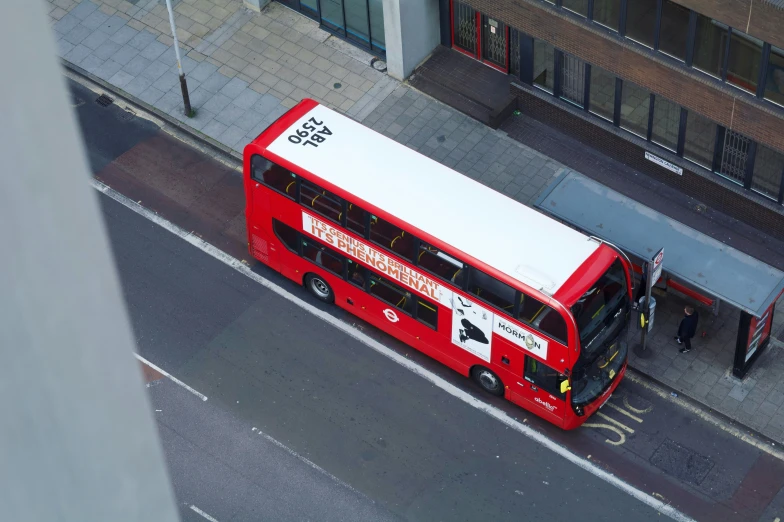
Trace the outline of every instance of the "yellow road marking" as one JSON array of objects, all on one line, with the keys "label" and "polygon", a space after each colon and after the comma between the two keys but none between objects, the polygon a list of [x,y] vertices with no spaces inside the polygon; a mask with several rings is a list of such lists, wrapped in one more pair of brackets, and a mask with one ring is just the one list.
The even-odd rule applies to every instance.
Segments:
[{"label": "yellow road marking", "polygon": [[644,422],[640,418],[635,416],[628,412],[624,409],[616,405],[609,402],[606,405],[615,410],[640,423]]},{"label": "yellow road marking", "polygon": [[633,429],[623,424],[600,412],[596,412],[596,415],[617,426],[631,434],[635,433]]},{"label": "yellow road marking", "polygon": [[624,434],[620,430],[613,426],[607,424],[593,423],[586,423],[582,425],[585,427],[602,428],[607,429],[617,434],[620,440],[616,441],[613,441],[608,438],[604,441],[612,445],[622,445],[626,439]]}]

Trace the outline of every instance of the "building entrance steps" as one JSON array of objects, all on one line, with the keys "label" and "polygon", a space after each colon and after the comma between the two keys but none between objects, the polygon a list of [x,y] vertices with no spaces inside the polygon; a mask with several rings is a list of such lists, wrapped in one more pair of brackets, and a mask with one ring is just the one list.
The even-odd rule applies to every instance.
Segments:
[{"label": "building entrance steps", "polygon": [[440,45],[428,59],[410,76],[409,83],[416,88],[453,107],[494,129],[498,128],[501,124],[517,107],[516,99],[509,91],[510,80],[509,76],[476,60]]}]

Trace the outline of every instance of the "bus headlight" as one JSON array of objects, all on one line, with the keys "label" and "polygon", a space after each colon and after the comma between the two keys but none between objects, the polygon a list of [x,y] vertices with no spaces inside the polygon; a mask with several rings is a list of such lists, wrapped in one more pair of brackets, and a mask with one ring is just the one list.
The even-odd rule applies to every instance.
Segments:
[{"label": "bus headlight", "polygon": [[584,411],[582,407],[583,406],[575,405],[573,409],[578,416],[582,416],[584,415]]}]

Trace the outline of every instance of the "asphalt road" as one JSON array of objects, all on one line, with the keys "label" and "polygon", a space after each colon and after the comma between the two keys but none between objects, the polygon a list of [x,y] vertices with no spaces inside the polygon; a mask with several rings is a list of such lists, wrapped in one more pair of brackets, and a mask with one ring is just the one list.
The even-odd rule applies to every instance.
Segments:
[{"label": "asphalt road", "polygon": [[[251,520],[521,520],[547,518],[555,520],[662,520],[662,516],[637,500],[454,397],[128,209],[102,196],[101,200],[140,354],[210,398],[205,403],[165,378],[150,382],[150,392],[173,482],[184,520],[205,520],[189,506],[196,506],[221,522]],[[333,316],[353,325],[462,390],[503,411],[648,494],[659,498],[698,520],[771,520],[782,514],[784,475],[782,462],[673,403],[645,385],[626,381],[590,427],[565,433],[503,400],[483,395],[467,380],[337,309],[329,309]],[[172,220],[239,256],[245,247],[230,235],[214,235],[206,215],[230,224],[231,213],[221,213],[217,202],[188,196],[205,203],[184,208],[175,201],[179,193],[193,191],[205,175],[222,176],[224,188],[237,183],[237,174],[117,106],[101,107],[93,102],[97,95],[71,81],[74,103],[95,175]],[[304,290],[256,263],[253,270],[315,305]],[[242,207],[227,188],[220,205]]]},{"label": "asphalt road", "polygon": [[[408,520],[475,520],[489,516],[496,520],[518,520],[525,511],[553,520],[567,520],[579,511],[589,520],[661,520],[661,515],[638,501],[455,398],[152,223],[112,201],[104,200],[104,211],[141,355],[209,397],[207,403],[165,380],[150,388],[161,434],[178,500],[200,507],[218,520],[257,520],[255,513],[264,513],[263,520],[391,520],[394,514]],[[362,498],[256,435],[254,426],[365,494]]]}]

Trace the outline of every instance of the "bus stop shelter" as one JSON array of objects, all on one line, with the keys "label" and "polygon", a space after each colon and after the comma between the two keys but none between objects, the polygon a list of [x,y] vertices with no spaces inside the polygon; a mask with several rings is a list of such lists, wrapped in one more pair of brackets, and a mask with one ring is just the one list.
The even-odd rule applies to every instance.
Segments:
[{"label": "bus stop shelter", "polygon": [[534,204],[538,209],[588,234],[612,243],[637,259],[648,261],[663,247],[664,251],[663,272],[671,286],[691,296],[713,305],[716,311],[721,301],[741,310],[732,374],[742,379],[769,342],[775,303],[784,288],[784,272],[648,207],[574,171],[568,171],[547,188]]}]

